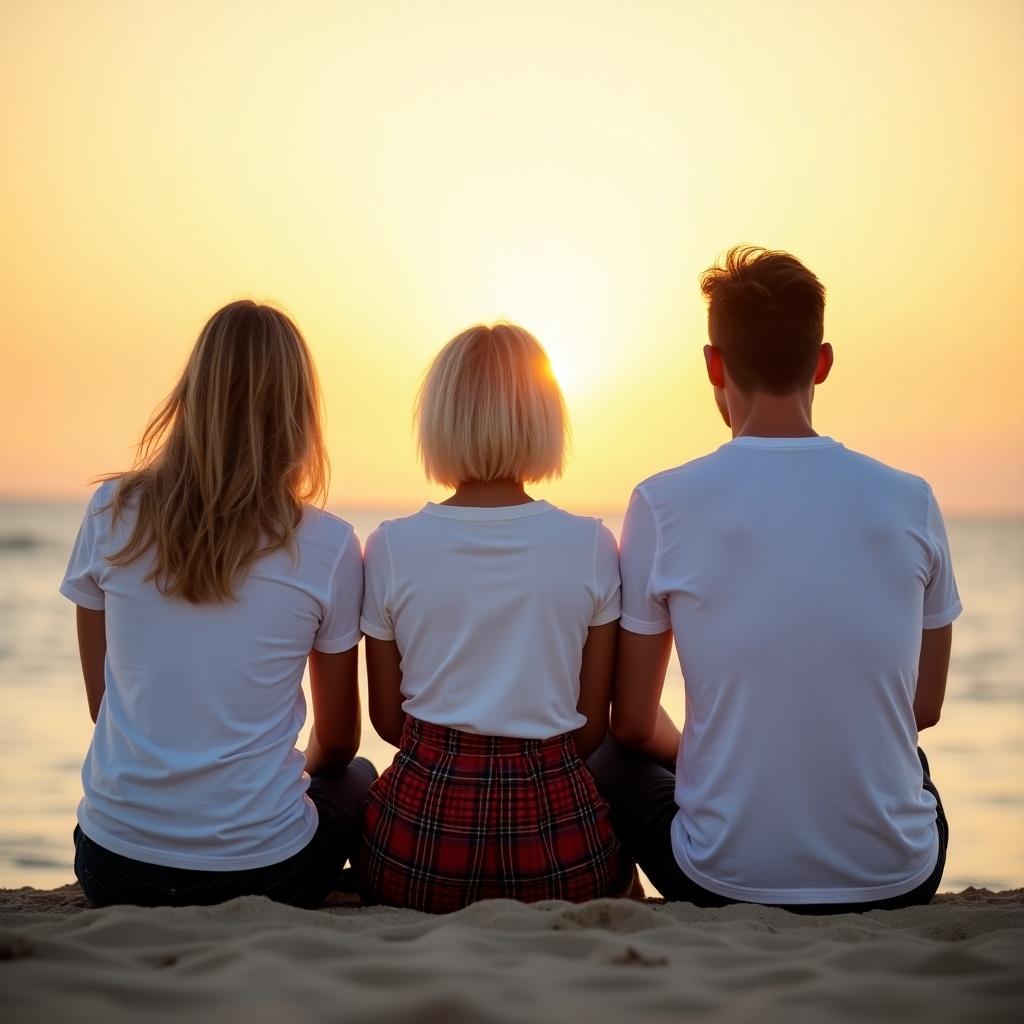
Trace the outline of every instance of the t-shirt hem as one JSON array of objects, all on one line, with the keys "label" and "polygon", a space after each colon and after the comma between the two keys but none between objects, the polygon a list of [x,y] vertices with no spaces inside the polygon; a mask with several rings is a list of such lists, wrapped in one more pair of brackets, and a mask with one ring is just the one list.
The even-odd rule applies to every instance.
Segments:
[{"label": "t-shirt hem", "polygon": [[623,613],[620,618],[620,626],[624,629],[630,632],[642,635],[659,635],[671,629],[671,620],[666,620],[660,623],[654,623],[636,619]]},{"label": "t-shirt hem", "polygon": [[930,857],[924,867],[908,879],[885,885],[859,888],[783,889],[752,888],[737,886],[717,880],[696,869],[683,852],[673,847],[673,854],[679,869],[692,881],[711,892],[729,899],[745,902],[771,905],[850,904],[872,902],[903,896],[920,885],[933,873],[938,853],[938,834],[933,830],[935,841]]},{"label": "t-shirt hem", "polygon": [[255,854],[233,857],[228,855],[206,856],[175,852],[171,850],[155,850],[145,846],[131,843],[110,835],[90,821],[87,812],[80,807],[78,813],[78,822],[84,834],[91,840],[111,852],[134,860],[165,867],[203,871],[225,872],[258,869],[283,862],[305,848],[312,840],[317,830],[318,819],[314,805],[312,821],[306,822],[302,833],[287,844]]},{"label": "t-shirt hem", "polygon": [[[419,714],[416,710],[408,707],[412,699],[406,699],[402,706],[406,714],[422,722],[478,736],[544,741],[576,731],[586,725],[586,719],[581,715],[578,723],[551,726],[531,724],[518,727],[506,721],[496,722],[491,726],[480,726],[455,717],[442,714]],[[449,719],[444,722],[439,719]]]},{"label": "t-shirt hem", "polygon": [[65,580],[59,587],[59,592],[74,603],[89,610],[102,611],[106,608],[104,600],[77,588]]},{"label": "t-shirt hem", "polygon": [[616,609],[614,610],[606,610],[596,615],[590,623],[590,627],[596,627],[610,623],[620,619],[620,612]]},{"label": "t-shirt hem", "polygon": [[922,622],[923,629],[936,629],[950,624],[958,618],[962,612],[962,604],[958,601],[946,610],[940,613],[924,616]]},{"label": "t-shirt hem", "polygon": [[375,639],[383,641],[394,641],[394,632],[378,626],[364,619],[361,619],[360,626],[362,633]]},{"label": "t-shirt hem", "polygon": [[316,652],[329,654],[345,652],[358,645],[361,635],[360,630],[356,629],[351,631],[338,639],[330,639],[323,641],[319,640],[312,646]]}]

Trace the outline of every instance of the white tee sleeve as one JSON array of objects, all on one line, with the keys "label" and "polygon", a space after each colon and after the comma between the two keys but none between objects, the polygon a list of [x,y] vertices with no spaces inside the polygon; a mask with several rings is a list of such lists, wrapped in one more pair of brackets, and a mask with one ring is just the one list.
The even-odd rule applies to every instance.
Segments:
[{"label": "white tee sleeve", "polygon": [[620,625],[630,632],[646,635],[656,635],[672,628],[667,603],[664,598],[656,593],[653,584],[658,554],[658,531],[654,512],[641,490],[637,489],[633,493],[626,513],[619,556],[622,587],[622,611]]},{"label": "white tee sleeve", "polygon": [[949,545],[943,519],[932,490],[928,486],[928,505],[926,527],[926,535],[931,557],[930,572],[924,591],[923,629],[936,629],[950,624],[960,615],[962,608],[953,571]]},{"label": "white tee sleeve", "polygon": [[103,530],[104,508],[110,499],[110,489],[105,483],[94,493],[87,506],[65,574],[59,589],[62,594],[77,605],[90,610],[103,611],[105,606],[105,595],[99,583],[103,567],[103,557],[101,546]]},{"label": "white tee sleeve", "polygon": [[618,552],[614,536],[601,522],[597,520],[596,527],[594,558],[594,578],[595,612],[589,626],[594,627],[619,620],[621,608]]},{"label": "white tee sleeve", "polygon": [[359,621],[363,592],[363,568],[358,539],[351,530],[332,572],[322,618],[314,640],[313,649],[323,653],[340,653],[349,650],[358,644],[360,637]]},{"label": "white tee sleeve", "polygon": [[394,625],[388,603],[391,592],[392,571],[391,558],[385,524],[381,524],[369,537],[367,541],[364,561],[365,571],[365,587],[360,625],[363,633],[373,638],[384,641],[394,640]]}]

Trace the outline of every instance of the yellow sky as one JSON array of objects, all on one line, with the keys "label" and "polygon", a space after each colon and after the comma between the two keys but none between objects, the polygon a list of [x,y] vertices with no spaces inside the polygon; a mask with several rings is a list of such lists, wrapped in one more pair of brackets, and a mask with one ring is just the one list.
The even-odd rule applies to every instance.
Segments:
[{"label": "yellow sky", "polygon": [[0,298],[4,312],[0,492],[21,495],[83,495],[90,476],[124,466],[151,407],[168,389],[207,314],[238,295],[276,300],[294,315],[316,354],[325,386],[336,504],[407,506],[429,495],[413,453],[410,412],[418,377],[439,345],[471,321],[518,319],[546,342],[563,373],[574,424],[574,456],[565,479],[543,493],[576,508],[619,508],[642,476],[700,454],[726,438],[702,374],[705,315],[696,275],[729,245],[743,241],[794,251],[828,286],[827,335],[838,353],[834,376],[817,395],[818,430],[930,479],[951,512],[1024,511],[1024,402],[1024,4],[1008,3],[559,3],[114,3],[0,1]]}]

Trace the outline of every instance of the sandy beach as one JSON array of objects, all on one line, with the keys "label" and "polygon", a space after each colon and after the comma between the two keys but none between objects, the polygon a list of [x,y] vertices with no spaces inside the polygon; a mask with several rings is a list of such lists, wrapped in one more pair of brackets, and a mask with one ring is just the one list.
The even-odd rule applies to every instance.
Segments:
[{"label": "sandy beach", "polygon": [[579,906],[556,902],[528,906],[511,901],[485,901],[450,916],[433,917],[409,911],[357,907],[340,897],[323,911],[302,911],[251,896],[211,908],[89,910],[76,885],[54,890],[0,890],[0,998],[5,1022],[210,1020],[259,1024],[281,1021],[438,1022],[656,1022],[690,1017],[714,1021],[1017,1021],[1024,1010],[1024,889],[997,893],[974,889],[938,896],[931,907],[814,919],[751,905],[704,911],[689,905],[602,900]]}]

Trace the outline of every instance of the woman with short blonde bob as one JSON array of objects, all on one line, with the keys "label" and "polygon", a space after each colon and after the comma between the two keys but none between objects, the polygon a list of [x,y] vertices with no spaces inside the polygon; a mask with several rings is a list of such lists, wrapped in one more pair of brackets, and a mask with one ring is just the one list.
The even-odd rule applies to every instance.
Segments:
[{"label": "woman with short blonde bob", "polygon": [[619,605],[619,577],[615,539],[598,520],[569,514],[526,493],[523,485],[561,475],[567,422],[563,400],[544,350],[531,334],[513,324],[473,327],[454,338],[433,360],[416,407],[419,447],[428,477],[454,490],[450,497],[403,519],[383,523],[369,538],[365,555],[366,584],[361,625],[367,638],[370,718],[381,737],[400,748],[393,764],[371,788],[356,863],[365,900],[434,912],[450,911],[482,898],[585,900],[624,892],[624,867],[604,804],[583,761],[605,736]]},{"label": "woman with short blonde bob", "polygon": [[[320,904],[352,848],[373,766],[355,756],[361,732],[356,663],[363,575],[359,545],[351,526],[313,504],[325,498],[327,473],[316,372],[304,340],[288,316],[268,306],[240,300],[220,309],[205,325],[177,385],[145,430],[134,470],[106,478],[90,502],[60,590],[76,604],[82,668],[95,733],[83,769],[84,796],[77,812],[75,871],[92,904],[209,904],[251,893],[306,907]],[[305,756],[294,748],[306,711],[300,681],[309,660],[315,724]]]}]

